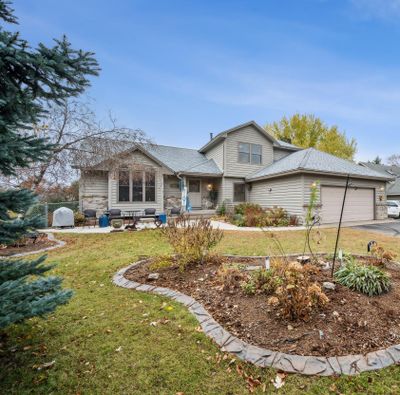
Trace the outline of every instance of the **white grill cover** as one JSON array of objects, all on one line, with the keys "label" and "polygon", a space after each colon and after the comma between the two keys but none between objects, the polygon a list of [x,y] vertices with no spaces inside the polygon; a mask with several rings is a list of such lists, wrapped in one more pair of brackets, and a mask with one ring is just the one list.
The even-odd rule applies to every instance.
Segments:
[{"label": "white grill cover", "polygon": [[52,226],[55,227],[67,227],[74,226],[74,215],[72,210],[68,208],[64,207],[63,207],[56,209],[53,213],[53,219]]}]

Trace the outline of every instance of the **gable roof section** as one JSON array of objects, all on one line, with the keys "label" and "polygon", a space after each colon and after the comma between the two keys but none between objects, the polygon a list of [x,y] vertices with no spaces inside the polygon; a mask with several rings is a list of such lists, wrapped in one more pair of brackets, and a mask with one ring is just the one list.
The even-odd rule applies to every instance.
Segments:
[{"label": "gable roof section", "polygon": [[310,172],[323,173],[342,176],[349,175],[355,177],[377,179],[389,181],[394,179],[392,176],[386,175],[364,167],[347,160],[339,158],[324,152],[319,151],[313,148],[310,148],[295,152],[269,165],[247,177],[246,180],[250,181],[267,178],[298,172]]},{"label": "gable roof section", "polygon": [[[267,132],[259,125],[254,121],[249,121],[219,133],[215,136],[209,142],[199,149],[199,152],[204,153],[206,152],[216,144],[226,138],[228,134],[249,126],[252,126],[272,143],[280,148],[280,142]],[[283,145],[282,148],[286,148]]]},{"label": "gable roof section", "polygon": [[181,173],[212,174],[218,175],[222,174],[222,172],[213,159],[209,159],[203,154],[193,149],[175,147],[160,145],[152,145],[150,146],[143,146],[144,150],[174,172]]}]

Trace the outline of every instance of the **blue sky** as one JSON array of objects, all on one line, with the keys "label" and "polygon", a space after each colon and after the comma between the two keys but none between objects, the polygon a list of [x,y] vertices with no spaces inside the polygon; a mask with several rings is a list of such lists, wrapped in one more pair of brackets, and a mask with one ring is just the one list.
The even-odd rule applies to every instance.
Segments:
[{"label": "blue sky", "polygon": [[65,33],[74,46],[95,52],[102,68],[100,76],[94,80],[88,94],[92,98],[99,117],[105,120],[110,109],[122,125],[143,130],[157,143],[197,148],[207,142],[210,131],[215,133],[252,119],[263,125],[296,112],[313,113],[330,124],[336,124],[358,142],[357,160],[373,159],[378,154],[383,158],[400,151],[400,0],[318,0],[200,1],[68,0],[15,0],[14,5],[20,24],[21,35],[34,44],[40,41],[47,43]]}]

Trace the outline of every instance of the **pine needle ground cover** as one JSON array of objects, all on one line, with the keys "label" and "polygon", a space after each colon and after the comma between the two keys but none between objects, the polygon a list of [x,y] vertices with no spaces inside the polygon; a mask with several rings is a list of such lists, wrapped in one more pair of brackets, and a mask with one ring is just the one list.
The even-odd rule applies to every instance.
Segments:
[{"label": "pine needle ground cover", "polygon": [[[26,393],[99,394],[119,393],[140,394],[242,394],[249,393],[249,381],[246,376],[259,380],[261,384],[255,387],[255,393],[271,393],[276,391],[271,381],[277,375],[273,369],[258,369],[225,356],[198,328],[198,322],[181,306],[161,297],[115,287],[111,281],[112,275],[120,268],[134,261],[140,255],[166,254],[171,252],[156,230],[143,232],[99,235],[58,235],[69,244],[63,248],[50,253],[48,263],[59,263],[50,274],[63,276],[66,287],[73,289],[75,293],[69,304],[60,307],[46,320],[35,318],[7,329],[0,339],[0,393]],[[400,392],[400,367],[394,367],[354,377],[327,378],[288,376],[280,393],[291,394],[306,393],[313,394],[330,393],[395,394]],[[266,238],[262,233],[226,232],[217,250],[224,253],[257,255],[267,253]],[[356,253],[364,253],[368,241],[373,239],[400,255],[399,239],[344,228],[341,248]],[[277,234],[287,252],[301,252],[304,232],[286,232]],[[334,230],[323,230],[322,242],[315,249],[321,251],[333,250]]]}]

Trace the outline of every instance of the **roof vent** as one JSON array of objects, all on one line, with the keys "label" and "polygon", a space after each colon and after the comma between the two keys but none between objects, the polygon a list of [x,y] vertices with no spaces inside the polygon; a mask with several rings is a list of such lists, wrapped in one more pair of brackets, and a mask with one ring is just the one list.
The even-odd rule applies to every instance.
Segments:
[{"label": "roof vent", "polygon": [[213,138],[213,133],[211,131],[210,136],[210,140],[214,139]]}]

